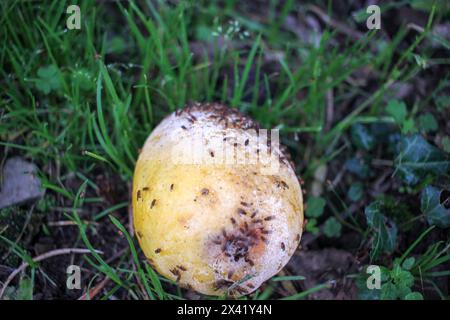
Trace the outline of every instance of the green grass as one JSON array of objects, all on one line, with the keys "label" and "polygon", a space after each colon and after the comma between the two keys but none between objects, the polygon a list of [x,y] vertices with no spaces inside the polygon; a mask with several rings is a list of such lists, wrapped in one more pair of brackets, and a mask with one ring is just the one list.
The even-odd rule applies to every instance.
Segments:
[{"label": "green grass", "polygon": [[[54,197],[59,205],[74,208],[66,217],[76,221],[79,228],[79,241],[92,251],[92,257],[84,257],[96,272],[91,279],[106,276],[114,283],[109,292],[98,298],[107,299],[119,290],[125,290],[129,299],[181,299],[185,293],[169,280],[158,275],[147,262],[141,260],[136,242],[126,229],[127,218],[112,214],[126,211],[127,202],[123,199],[111,204],[101,197],[90,199],[103,207],[87,218],[100,223],[111,224],[124,236],[129,247],[127,254],[110,264],[96,252],[89,238],[97,235],[95,226],[85,224],[76,211],[88,204],[82,193],[97,194],[100,190],[94,178],[100,173],[118,176],[121,184],[125,185],[131,181],[137,155],[147,136],[165,115],[193,101],[219,101],[243,111],[258,120],[264,128],[279,128],[283,143],[288,146],[297,164],[297,173],[311,182],[318,168],[351,151],[347,130],[356,123],[372,124],[380,122],[393,123],[394,119],[385,112],[386,96],[394,82],[407,82],[424,71],[413,59],[413,53],[433,61],[432,54],[419,46],[430,37],[432,24],[441,18],[442,13],[431,10],[425,30],[410,41],[405,38],[412,33],[403,25],[388,43],[379,32],[368,32],[360,41],[346,38],[345,45],[334,45],[342,35],[330,27],[326,27],[317,46],[306,43],[281,26],[284,17],[293,11],[297,4],[288,0],[277,10],[273,1],[266,19],[255,20],[240,11],[236,1],[226,1],[223,8],[215,2],[181,2],[175,6],[162,1],[116,2],[100,5],[92,1],[80,1],[82,16],[82,30],[65,30],[66,7],[73,2],[57,1],[47,4],[31,1],[3,1],[1,5],[0,94],[0,145],[6,154],[19,154],[38,164],[42,181],[49,197]],[[370,234],[353,217],[341,216],[343,206],[348,210],[347,199],[341,199],[331,209],[341,223],[358,231],[366,241]],[[248,36],[240,38],[237,32],[222,44],[214,34],[219,26],[228,27],[228,21],[237,21]],[[276,278],[253,297],[268,300],[274,294],[277,282],[303,280],[301,274]],[[375,89],[369,89],[351,80],[362,67],[373,71]],[[206,56],[193,55],[191,46],[194,39],[213,50]],[[282,299],[300,299],[330,285],[325,283],[306,291]],[[276,64],[279,69],[274,73],[266,73],[268,56],[279,53]],[[328,94],[333,94],[336,116],[331,122],[327,117]],[[443,89],[430,95],[429,99],[417,102],[415,109],[420,110],[441,93]],[[13,249],[24,261],[32,258],[15,243]],[[75,176],[83,184],[76,190],[67,183]],[[429,260],[420,262],[430,267],[436,266],[436,258]],[[447,87],[448,79],[442,79],[436,89]],[[350,15],[344,23],[353,26],[357,24]],[[449,59],[440,59],[436,63],[448,65]],[[50,88],[48,92],[40,88],[39,83]],[[261,101],[259,94],[262,89],[266,97]],[[436,249],[428,255],[436,257]],[[322,7],[331,8],[325,1]]]}]

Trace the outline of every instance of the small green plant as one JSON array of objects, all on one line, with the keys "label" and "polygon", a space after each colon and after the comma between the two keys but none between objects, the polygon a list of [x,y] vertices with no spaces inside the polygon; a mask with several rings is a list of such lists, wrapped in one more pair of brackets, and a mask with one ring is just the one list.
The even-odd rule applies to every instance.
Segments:
[{"label": "small green plant", "polygon": [[395,258],[391,268],[380,266],[381,276],[381,287],[369,289],[367,285],[368,274],[364,273],[358,276],[356,283],[359,289],[359,295],[361,299],[375,299],[392,300],[396,299],[409,300],[422,300],[423,296],[421,292],[413,290],[415,285],[418,281],[423,289],[424,284],[428,284],[444,299],[446,299],[434,282],[434,278],[450,275],[450,270],[440,271],[431,271],[439,266],[444,266],[450,259],[450,246],[447,242],[446,246],[441,242],[436,243],[429,246],[425,253],[417,257],[410,256],[412,252],[417,246],[436,226],[431,226],[420,235],[408,248],[401,257]]},{"label": "small green plant", "polygon": [[323,228],[324,233],[327,237],[331,238],[335,237],[339,237],[341,234],[342,225],[341,224],[335,217],[329,217],[325,222]]},{"label": "small green plant", "polygon": [[317,225],[317,219],[323,214],[326,203],[325,199],[321,197],[309,197],[306,204],[306,209],[305,214],[308,219],[308,224],[307,222],[306,229],[307,231],[312,233],[317,234],[319,233],[319,229]]},{"label": "small green plant", "polygon": [[35,81],[37,89],[41,91],[46,94],[49,94],[52,90],[56,90],[60,88],[59,73],[58,67],[55,65],[50,65],[45,67],[40,67],[37,72],[38,77]]},{"label": "small green plant", "polygon": [[410,115],[408,118],[408,113],[407,108],[405,103],[400,101],[394,100],[390,100],[387,106],[386,111],[390,116],[392,116],[396,123],[400,126],[402,133],[406,134],[414,132],[415,125],[414,120]]},{"label": "small green plant", "polygon": [[422,300],[423,298],[422,294],[419,292],[411,290],[414,284],[414,277],[410,271],[413,266],[416,260],[412,257],[407,259],[401,264],[399,259],[394,260],[392,269],[382,268],[382,278],[384,282],[381,287],[380,296],[381,300],[392,300],[396,299],[409,300]]},{"label": "small green plant", "polygon": [[[323,215],[326,201],[323,197],[318,197],[310,196],[307,201],[305,215],[308,219],[306,227],[306,231],[318,235],[321,229],[318,225],[318,219]],[[334,217],[330,217],[323,223],[322,228],[323,234],[329,238],[338,237],[340,236],[342,227],[341,223]]]}]

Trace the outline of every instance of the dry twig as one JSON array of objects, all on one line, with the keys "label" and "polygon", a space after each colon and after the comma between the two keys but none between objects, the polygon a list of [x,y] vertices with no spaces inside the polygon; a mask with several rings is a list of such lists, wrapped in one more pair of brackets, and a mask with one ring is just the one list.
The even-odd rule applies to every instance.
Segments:
[{"label": "dry twig", "polygon": [[[90,253],[90,250],[86,249],[76,248],[66,248],[62,249],[58,249],[50,251],[35,257],[32,259],[35,263],[52,257],[61,255],[78,253],[78,254]],[[10,274],[4,283],[2,288],[0,291],[0,299],[2,298],[5,291],[10,282],[20,273],[26,269],[29,265],[29,262],[24,262]],[[102,254],[102,252],[96,250],[97,253]]]}]

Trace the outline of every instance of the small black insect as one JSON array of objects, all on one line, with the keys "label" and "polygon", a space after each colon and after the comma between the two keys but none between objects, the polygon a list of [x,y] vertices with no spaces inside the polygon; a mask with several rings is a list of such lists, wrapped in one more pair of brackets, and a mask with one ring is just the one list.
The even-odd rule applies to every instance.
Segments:
[{"label": "small black insect", "polygon": [[247,213],[244,209],[240,208],[238,208],[237,213],[240,215],[246,215]]}]

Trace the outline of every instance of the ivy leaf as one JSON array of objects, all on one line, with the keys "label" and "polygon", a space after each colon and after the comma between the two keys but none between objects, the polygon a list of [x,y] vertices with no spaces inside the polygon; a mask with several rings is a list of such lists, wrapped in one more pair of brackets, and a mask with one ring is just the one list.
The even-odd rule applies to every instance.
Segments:
[{"label": "ivy leaf", "polygon": [[325,221],[323,230],[325,235],[330,238],[335,237],[339,237],[341,234],[342,225],[340,223],[335,217],[331,217]]},{"label": "ivy leaf", "polygon": [[355,157],[355,158],[348,159],[345,163],[345,168],[350,172],[358,176],[359,178],[364,179],[370,177],[372,174],[369,167],[364,161],[363,159],[359,159]]},{"label": "ivy leaf", "polygon": [[351,126],[351,136],[352,140],[356,147],[369,151],[372,150],[376,143],[376,141],[374,137],[370,131],[369,132],[368,128],[361,124],[357,123]]},{"label": "ivy leaf", "polygon": [[363,187],[362,183],[357,182],[357,183],[352,184],[347,193],[348,198],[352,201],[355,202],[361,199],[363,195]]},{"label": "ivy leaf", "polygon": [[429,224],[437,226],[441,228],[446,228],[450,226],[450,190],[441,190],[431,185],[425,187],[421,194],[421,209],[427,220]]},{"label": "ivy leaf", "polygon": [[307,217],[312,217],[316,218],[320,217],[323,213],[326,202],[322,197],[309,197],[307,201],[306,207],[306,211],[305,213]]},{"label": "ivy leaf", "polygon": [[450,169],[450,159],[449,155],[428,143],[420,134],[402,136],[399,145],[398,155],[395,161],[397,170],[401,179],[408,185],[416,185],[429,174],[440,175],[445,175]]},{"label": "ivy leaf", "polygon": [[373,260],[377,258],[381,252],[393,252],[396,246],[397,231],[397,227],[395,223],[387,218],[385,216],[382,212],[383,207],[383,203],[380,201],[375,201],[365,208],[365,215],[367,223],[373,230],[375,234],[372,244],[371,259]]},{"label": "ivy leaf", "polygon": [[35,80],[37,89],[41,91],[46,94],[50,93],[50,91],[60,89],[59,71],[57,65],[50,65],[48,66],[39,68],[37,74],[39,78]]}]

